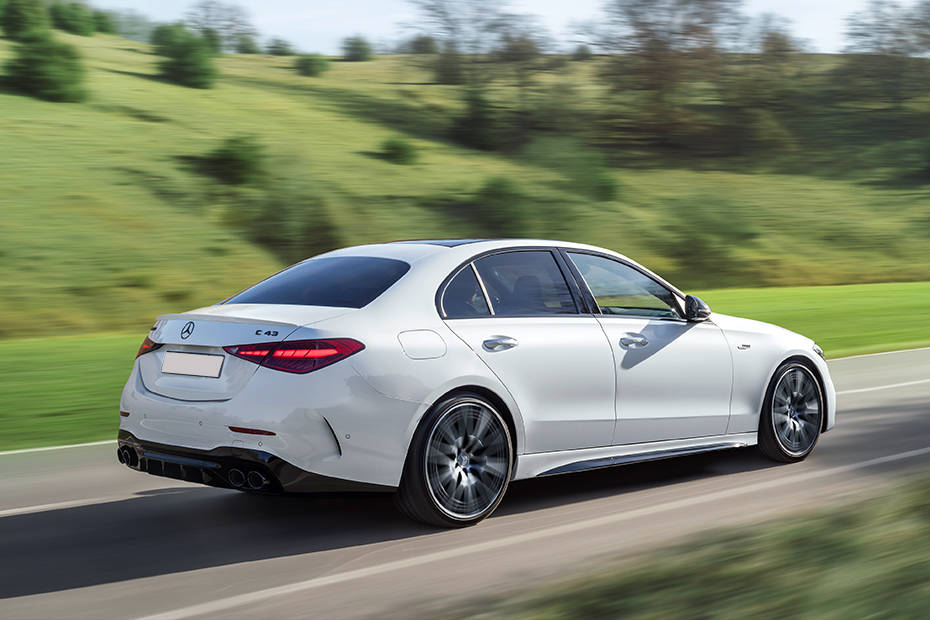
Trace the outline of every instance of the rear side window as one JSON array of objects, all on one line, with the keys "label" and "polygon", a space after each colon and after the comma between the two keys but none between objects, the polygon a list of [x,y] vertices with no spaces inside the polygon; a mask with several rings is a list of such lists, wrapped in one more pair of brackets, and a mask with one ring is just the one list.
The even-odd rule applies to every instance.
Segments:
[{"label": "rear side window", "polygon": [[328,257],[311,259],[293,266],[228,299],[224,303],[246,303],[326,306],[353,308],[362,308],[382,294],[403,276],[410,268],[409,264],[400,260],[372,257],[354,257]]},{"label": "rear side window", "polygon": [[442,297],[442,310],[446,318],[465,318],[490,316],[490,311],[478,281],[471,266],[467,265],[449,283],[446,287]]},{"label": "rear side window", "polygon": [[561,271],[551,253],[547,251],[515,251],[491,255],[478,260],[474,263],[488,293],[495,316],[534,316],[554,314],[577,314],[577,308]]}]

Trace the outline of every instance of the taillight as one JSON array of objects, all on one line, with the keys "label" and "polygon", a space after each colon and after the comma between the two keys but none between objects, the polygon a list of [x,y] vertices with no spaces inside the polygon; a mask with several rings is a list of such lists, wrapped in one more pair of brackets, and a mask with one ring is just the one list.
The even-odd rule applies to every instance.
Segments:
[{"label": "taillight", "polygon": [[232,346],[224,347],[225,352],[235,356],[272,369],[301,374],[309,373],[344,359],[364,349],[364,345],[356,340],[345,338],[336,338],[332,339],[306,340]]},{"label": "taillight", "polygon": [[137,353],[137,358],[142,355],[149,352],[153,351],[161,347],[163,343],[157,343],[153,341],[148,337],[146,337],[139,349]]}]

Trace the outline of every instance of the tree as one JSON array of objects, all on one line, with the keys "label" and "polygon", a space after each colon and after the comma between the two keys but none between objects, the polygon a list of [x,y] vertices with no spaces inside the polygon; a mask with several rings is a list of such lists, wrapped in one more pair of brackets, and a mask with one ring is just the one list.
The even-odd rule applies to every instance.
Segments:
[{"label": "tree", "polygon": [[256,54],[260,53],[259,47],[254,37],[249,35],[241,35],[236,39],[235,52],[241,54]]},{"label": "tree", "polygon": [[585,61],[589,60],[593,57],[593,53],[590,47],[584,44],[578,44],[572,53],[572,60],[577,61]]},{"label": "tree", "polygon": [[219,32],[212,28],[205,28],[200,31],[201,36],[206,42],[212,53],[217,55],[222,54],[223,48],[223,43],[222,38]]},{"label": "tree", "polygon": [[85,36],[90,36],[94,34],[96,26],[93,14],[86,6],[77,2],[55,2],[50,7],[49,11],[52,23],[55,28],[74,34]]},{"label": "tree", "polygon": [[298,73],[304,76],[315,77],[320,75],[329,69],[329,61],[322,56],[314,54],[298,56],[295,62],[295,68]]},{"label": "tree", "polygon": [[114,34],[117,32],[115,23],[110,13],[98,10],[93,12],[93,17],[96,31],[105,34]]},{"label": "tree", "polygon": [[352,36],[344,39],[342,45],[344,60],[357,62],[371,60],[372,56],[372,48],[370,43],[362,36]]},{"label": "tree", "polygon": [[287,41],[280,38],[272,38],[267,45],[267,52],[269,55],[280,56],[290,56],[295,54],[295,48]]},{"label": "tree", "polygon": [[2,20],[0,20],[0,24],[6,36],[14,40],[23,41],[35,37],[39,33],[47,29],[49,24],[48,12],[42,0],[8,0],[3,8]]},{"label": "tree", "polygon": [[212,30],[216,32],[221,42],[221,49],[232,49],[236,47],[240,37],[245,36],[255,37],[257,32],[251,22],[247,11],[241,5],[220,2],[216,0],[199,0],[189,10],[186,17],[186,24],[191,30],[204,36],[207,30]]},{"label": "tree", "polygon": [[454,46],[450,43],[446,43],[441,53],[438,54],[435,65],[435,81],[440,84],[453,85],[459,85],[466,83],[466,76],[464,62],[462,56]]},{"label": "tree", "polygon": [[688,116],[675,97],[683,88],[700,83],[718,83],[721,64],[721,53],[738,35],[743,19],[740,10],[741,0],[611,0],[606,6],[606,21],[598,34],[599,46],[610,53],[610,60],[602,74],[613,92],[631,92],[646,96],[634,104],[647,112],[647,122],[652,130],[662,138],[674,132]]},{"label": "tree", "polygon": [[409,43],[410,52],[414,54],[436,54],[439,50],[439,46],[437,41],[434,37],[427,35],[417,35]]},{"label": "tree", "polygon": [[149,18],[139,12],[130,10],[117,10],[110,13],[113,17],[116,33],[128,39],[141,42],[150,42],[151,36],[155,26]]},{"label": "tree", "polygon": [[86,92],[83,88],[84,71],[79,54],[73,46],[55,41],[47,34],[39,35],[17,45],[14,57],[5,65],[6,82],[11,88],[38,98],[62,102],[78,102],[86,98]]},{"label": "tree", "polygon": [[159,64],[162,77],[169,81],[182,86],[205,89],[212,87],[217,75],[217,71],[214,63],[212,50],[206,40],[188,31],[182,29],[183,33],[178,39],[174,40],[164,47],[164,54],[168,58]]},{"label": "tree", "polygon": [[897,2],[888,0],[872,0],[865,10],[852,14],[847,21],[845,60],[838,72],[838,82],[849,92],[877,96],[899,107],[914,86],[924,81],[917,71],[920,62],[913,57],[920,50],[920,41],[914,27],[914,17],[920,15],[925,3],[917,7],[914,14],[910,13]]},{"label": "tree", "polygon": [[176,45],[192,34],[180,23],[162,24],[154,28],[151,32],[149,42],[153,45],[155,53],[162,56],[170,56]]}]

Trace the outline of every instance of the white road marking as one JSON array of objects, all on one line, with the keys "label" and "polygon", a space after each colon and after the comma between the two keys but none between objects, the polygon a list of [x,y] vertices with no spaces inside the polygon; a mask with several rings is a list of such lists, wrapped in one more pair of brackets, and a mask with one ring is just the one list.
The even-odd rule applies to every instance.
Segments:
[{"label": "white road marking", "polygon": [[228,597],[144,617],[139,620],[178,620],[206,614],[226,611],[273,598],[328,586],[482,552],[489,551],[591,528],[610,525],[673,510],[688,508],[700,504],[724,500],[749,493],[796,484],[929,454],[930,446],[922,448],[822,470],[816,470],[792,476],[778,478],[632,510],[589,519],[479,543],[431,553],[307,580]]},{"label": "white road marking", "polygon": [[112,497],[99,497],[97,498],[89,498],[46,504],[0,510],[0,518],[19,515],[83,506],[108,502],[115,501],[128,498]]},{"label": "white road marking", "polygon": [[828,358],[828,362],[867,357],[888,355],[892,354],[919,351],[930,350],[930,347],[916,347],[918,348],[902,349],[875,353],[846,356],[835,358]]},{"label": "white road marking", "polygon": [[898,388],[926,383],[930,383],[930,379],[926,379],[922,380],[918,380],[906,382],[873,387],[839,391],[838,390],[837,395],[843,395],[868,392],[880,390]]},{"label": "white road marking", "polygon": [[0,456],[40,452],[67,449],[106,445],[109,444],[116,444],[116,440],[104,440],[101,441],[77,444],[64,445],[43,447],[5,451],[0,452]]}]

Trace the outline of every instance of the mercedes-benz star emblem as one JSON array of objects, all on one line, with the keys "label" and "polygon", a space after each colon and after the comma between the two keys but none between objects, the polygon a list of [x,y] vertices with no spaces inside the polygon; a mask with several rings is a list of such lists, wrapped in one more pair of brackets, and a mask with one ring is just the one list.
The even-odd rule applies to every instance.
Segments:
[{"label": "mercedes-benz star emblem", "polygon": [[181,338],[186,340],[190,337],[194,330],[195,325],[192,321],[188,321],[183,327],[181,331]]}]

